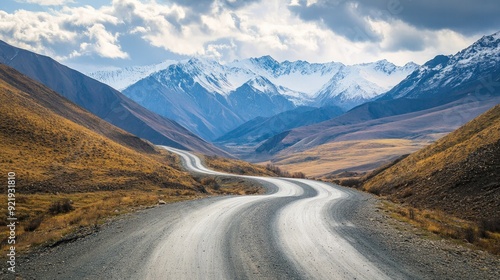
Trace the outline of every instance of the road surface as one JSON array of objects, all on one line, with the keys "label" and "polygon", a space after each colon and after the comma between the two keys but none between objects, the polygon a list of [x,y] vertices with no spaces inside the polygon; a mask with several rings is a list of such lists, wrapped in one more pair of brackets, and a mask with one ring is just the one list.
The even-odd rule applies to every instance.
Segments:
[{"label": "road surface", "polygon": [[[186,151],[165,147],[164,148],[181,156],[186,167],[191,171],[218,176],[233,176],[249,178],[261,182],[270,191],[264,195],[214,197],[200,200],[169,204],[147,210],[118,221],[109,227],[104,227],[99,233],[76,242],[55,248],[45,259],[41,256],[35,261],[37,278],[44,279],[248,279],[416,279],[416,275],[410,275],[399,266],[398,262],[370,241],[370,237],[365,235],[348,220],[349,213],[361,205],[364,195],[356,191],[312,180],[240,176],[210,170],[203,166],[199,158]],[[30,264],[22,264],[19,269],[26,267]]]},{"label": "road surface", "polygon": [[[329,214],[336,202],[348,199],[350,194],[343,190],[321,182],[301,179],[284,179],[260,177],[238,176],[255,179],[276,187],[273,194],[235,197],[224,199],[192,212],[185,216],[184,220],[176,225],[175,229],[159,243],[147,261],[146,273],[148,279],[227,279],[261,277],[279,278],[336,279],[386,279],[390,277],[366,258],[342,237],[342,231],[335,228],[353,225],[339,223],[341,212]],[[267,217],[269,248],[265,253],[273,255],[267,256],[257,251],[252,255],[244,250],[250,246],[263,247],[256,244],[238,245],[247,242],[246,238],[237,237],[244,234],[239,225],[249,211],[256,218]],[[203,166],[199,158],[185,151],[163,147],[181,156],[187,168],[192,171],[212,175],[237,176],[210,170]],[[280,256],[282,264],[278,270],[288,271],[289,275],[275,272],[265,259]],[[256,234],[247,230],[246,235]],[[273,203],[280,207],[272,207]]]}]

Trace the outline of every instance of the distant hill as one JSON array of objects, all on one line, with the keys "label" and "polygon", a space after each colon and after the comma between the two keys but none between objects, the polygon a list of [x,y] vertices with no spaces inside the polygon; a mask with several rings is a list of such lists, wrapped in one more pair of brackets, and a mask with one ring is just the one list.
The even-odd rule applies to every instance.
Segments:
[{"label": "distant hill", "polygon": [[270,138],[262,143],[256,150],[259,153],[266,153],[270,155],[281,153],[294,153],[307,150],[321,145],[337,141],[354,140],[379,139],[426,138],[432,139],[432,135],[436,134],[449,133],[471,119],[486,111],[496,104],[500,102],[500,90],[493,95],[483,100],[474,99],[465,94],[457,101],[455,96],[451,98],[440,98],[411,100],[405,98],[372,102],[361,105],[340,116],[314,125],[299,127]]},{"label": "distant hill", "polygon": [[213,155],[226,155],[228,154],[201,139],[178,124],[174,121],[167,119],[149,111],[110,87],[79,72],[62,65],[50,58],[18,48],[11,46],[0,40],[0,62],[14,68],[25,75],[43,84],[104,120],[133,134],[157,144],[166,145]]},{"label": "distant hill", "polygon": [[0,64],[0,148],[0,170],[16,172],[19,176],[18,180],[19,190],[22,194],[35,193],[75,192],[125,189],[144,189],[152,187],[191,189],[195,181],[187,174],[168,165],[173,163],[164,155],[157,151],[154,146],[98,118],[67,100],[45,86],[26,77],[10,67]]},{"label": "distant hill", "polygon": [[364,189],[384,195],[401,202],[405,202],[417,207],[435,209],[443,211],[454,216],[474,221],[489,220],[500,221],[500,104],[435,143],[411,155],[390,167],[372,174],[363,186]]},{"label": "distant hill", "polygon": [[260,142],[283,132],[297,127],[309,125],[324,121],[340,115],[344,112],[340,107],[331,106],[318,108],[301,106],[293,110],[287,111],[268,118],[260,117],[253,119],[241,125],[232,131],[217,139],[216,142],[221,143],[247,144]]}]

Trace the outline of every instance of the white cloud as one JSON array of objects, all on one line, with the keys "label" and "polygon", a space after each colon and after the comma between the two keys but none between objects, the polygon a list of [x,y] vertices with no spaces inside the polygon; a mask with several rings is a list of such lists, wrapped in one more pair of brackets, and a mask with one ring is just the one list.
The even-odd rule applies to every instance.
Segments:
[{"label": "white cloud", "polygon": [[23,10],[19,10],[12,14],[0,11],[0,37],[8,42],[12,42],[21,47],[46,54],[50,54],[54,55],[48,45],[59,43],[65,43],[75,41],[78,35],[61,27],[59,20],[52,15],[46,12],[31,12]]},{"label": "white cloud", "polygon": [[412,60],[418,63],[424,63],[428,60],[439,54],[453,54],[465,48],[479,38],[467,37],[451,30],[444,30],[434,31],[417,28],[399,20],[388,22],[379,21],[377,22],[372,22],[372,26],[384,35],[383,40],[374,49],[379,55],[400,63],[407,61]]},{"label": "white cloud", "polygon": [[96,53],[100,56],[106,58],[120,58],[124,59],[129,57],[129,55],[121,50],[119,45],[117,43],[118,34],[112,34],[105,29],[104,25],[100,24],[96,24],[88,29],[87,34],[92,43],[83,43],[81,46],[81,51],[86,52],[91,51]]},{"label": "white cloud", "polygon": [[[59,10],[52,10],[39,12],[23,10],[18,10],[11,14],[0,10],[0,38],[14,45],[40,53],[48,55],[60,60],[81,56],[95,54],[101,57],[110,58],[126,58],[129,56],[121,50],[118,41],[118,33],[112,33],[106,30],[105,24],[112,26],[120,25],[121,21],[113,15],[106,14],[90,6],[83,6],[74,8],[64,7]],[[82,49],[81,45],[90,44]]]},{"label": "white cloud", "polygon": [[[339,61],[348,64],[379,60],[385,58],[401,65],[411,60],[422,63],[440,53],[453,53],[466,46],[477,38],[465,36],[450,30],[434,30],[419,29],[399,20],[384,21],[380,18],[366,20],[367,28],[380,35],[377,40],[361,40],[354,42],[336,33],[320,22],[312,20],[307,21],[290,10],[290,5],[297,5],[298,1],[271,0],[239,5],[235,8],[228,8],[224,1],[215,1],[209,5],[205,5],[200,15],[195,8],[165,1],[113,0],[109,5],[98,7],[85,5],[77,7],[56,7],[40,12],[21,10],[9,13],[0,10],[0,38],[14,45],[71,62],[72,59],[87,57],[113,59],[129,59],[138,65],[145,50],[135,46],[161,48],[171,53],[187,56],[206,56],[225,61],[242,58],[270,55],[279,60],[306,60],[314,62]],[[63,0],[37,0],[36,3],[69,3]],[[310,5],[317,1],[306,1]]]}]

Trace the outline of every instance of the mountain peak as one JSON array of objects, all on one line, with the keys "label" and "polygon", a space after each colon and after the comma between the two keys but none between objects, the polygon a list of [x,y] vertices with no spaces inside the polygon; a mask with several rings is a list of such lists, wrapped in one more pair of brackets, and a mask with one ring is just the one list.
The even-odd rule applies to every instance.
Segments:
[{"label": "mountain peak", "polygon": [[500,31],[497,32],[490,35],[486,35],[484,36],[475,43],[492,43],[496,45],[497,47],[500,42]]},{"label": "mountain peak", "polygon": [[408,69],[415,69],[413,70],[419,69],[417,68],[421,66],[416,63],[412,61],[411,61],[407,63],[403,66],[403,68]]},{"label": "mountain peak", "polygon": [[277,93],[277,90],[275,85],[270,81],[266,78],[262,76],[258,76],[249,80],[246,84],[259,91],[265,93]]},{"label": "mountain peak", "polygon": [[273,70],[279,67],[280,63],[273,58],[269,55],[268,55],[257,58],[252,58],[249,60],[256,64],[262,66],[264,69]]},{"label": "mountain peak", "polygon": [[382,60],[377,61],[373,64],[375,64],[375,70],[377,70],[390,74],[397,70],[397,66],[385,59]]},{"label": "mountain peak", "polygon": [[459,94],[465,90],[471,90],[471,85],[480,83],[481,79],[488,77],[497,77],[500,72],[500,32],[483,37],[468,47],[453,55],[439,55],[430,60],[383,96],[382,99],[407,98],[414,98],[433,97],[436,95]]},{"label": "mountain peak", "polygon": [[440,65],[442,66],[446,64],[450,60],[451,56],[441,55],[437,55],[432,59],[428,61],[423,65],[424,67],[432,69]]}]

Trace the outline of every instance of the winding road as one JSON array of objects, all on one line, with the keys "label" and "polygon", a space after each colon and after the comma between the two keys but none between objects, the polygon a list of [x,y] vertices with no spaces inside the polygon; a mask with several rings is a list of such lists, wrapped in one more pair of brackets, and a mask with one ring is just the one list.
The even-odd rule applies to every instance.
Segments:
[{"label": "winding road", "polygon": [[[341,226],[327,214],[336,201],[348,198],[348,194],[343,190],[321,182],[299,179],[286,179],[244,176],[237,176],[253,179],[275,186],[275,190],[272,194],[226,198],[211,204],[188,214],[165,239],[161,240],[149,259],[147,269],[147,279],[228,279],[260,277],[323,279],[388,279],[387,275],[349,244],[335,228]],[[264,264],[258,264],[259,260],[246,256],[242,249],[231,248],[229,240],[242,232],[230,228],[250,211],[270,203],[281,205],[270,213],[265,213],[270,208],[264,206],[258,215],[262,217],[269,217],[266,223],[271,229],[269,240],[272,253],[282,257],[283,267],[277,270],[284,270],[288,267],[288,275],[278,274]],[[230,176],[234,175],[210,170],[203,166],[199,158],[188,152],[168,147],[164,148],[181,156],[187,168],[192,171],[211,175]],[[245,244],[240,247],[256,246],[260,248],[259,244]],[[238,242],[245,243],[247,239],[241,238]],[[229,249],[237,252],[228,253]],[[264,274],[261,268],[267,270]]]},{"label": "winding road", "polygon": [[44,279],[242,279],[407,279],[412,277],[400,269],[397,262],[370,242],[370,237],[364,235],[348,219],[349,213],[359,206],[364,197],[359,192],[313,180],[242,176],[213,171],[203,166],[199,158],[188,152],[164,146],[162,147],[181,156],[186,168],[194,172],[218,176],[233,176],[256,180],[265,185],[269,192],[264,195],[218,197],[170,204],[154,208],[121,220],[93,236],[54,250],[51,255],[59,254],[60,260],[56,265],[65,269],[49,269],[37,271],[37,275]]}]

